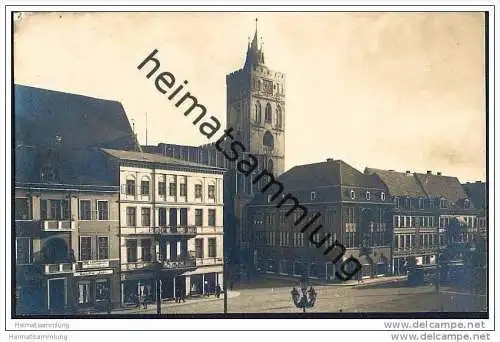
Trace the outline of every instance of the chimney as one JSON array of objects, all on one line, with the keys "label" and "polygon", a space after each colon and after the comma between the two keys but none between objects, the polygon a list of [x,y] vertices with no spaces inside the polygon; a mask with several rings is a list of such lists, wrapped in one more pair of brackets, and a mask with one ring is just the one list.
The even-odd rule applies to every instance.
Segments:
[{"label": "chimney", "polygon": [[328,162],[332,162],[335,160],[332,158],[327,158],[326,161]]},{"label": "chimney", "polygon": [[437,175],[440,176],[441,176],[441,172],[437,172]]},{"label": "chimney", "polygon": [[427,169],[427,173],[428,175],[432,174],[432,171],[428,170]]},{"label": "chimney", "polygon": [[406,174],[410,174],[412,172],[408,170],[407,169]]},{"label": "chimney", "polygon": [[396,170],[391,169],[389,170],[388,171],[394,172]]}]

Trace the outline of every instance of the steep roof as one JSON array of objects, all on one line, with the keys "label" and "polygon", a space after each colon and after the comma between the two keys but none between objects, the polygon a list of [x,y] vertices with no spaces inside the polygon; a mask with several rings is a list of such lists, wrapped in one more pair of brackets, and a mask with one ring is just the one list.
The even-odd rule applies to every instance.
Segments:
[{"label": "steep roof", "polygon": [[116,186],[116,180],[107,159],[101,151],[95,149],[81,150],[66,149],[62,148],[46,149],[40,149],[36,147],[20,145],[15,147],[15,181],[25,183],[63,184],[84,185],[99,185]]},{"label": "steep roof", "polygon": [[390,170],[384,170],[373,168],[366,168],[364,173],[372,174],[378,176],[386,185],[389,191],[392,196],[405,197],[426,197],[426,193],[416,178],[413,173],[408,173],[398,172]]},{"label": "steep roof", "polygon": [[206,169],[217,170],[222,172],[226,170],[224,169],[210,166],[169,157],[157,154],[140,152],[109,149],[101,149],[106,153],[118,159],[132,161],[161,164],[177,166],[184,166],[200,168]]},{"label": "steep roof", "polygon": [[15,143],[43,148],[49,148],[63,144],[65,148],[76,149],[84,149],[98,147],[132,150],[141,150],[130,125],[122,105],[118,102],[22,85],[15,85],[14,94],[14,109]]},{"label": "steep roof", "polygon": [[456,177],[447,176],[431,174],[427,174],[415,173],[415,176],[429,197],[434,198],[443,197],[452,202],[456,204],[459,200],[467,198],[467,194],[459,181]]},{"label": "steep roof", "polygon": [[375,179],[370,175],[365,175],[353,167],[341,160],[332,160],[328,161],[296,166],[284,173],[278,178],[288,189],[311,188],[329,185],[346,185],[362,187],[379,188],[383,187],[383,184]]},{"label": "steep roof", "polygon": [[463,186],[468,196],[472,202],[475,207],[479,209],[483,209],[486,208],[487,198],[486,189],[487,191],[486,182],[477,182],[473,183],[469,183],[463,184]]}]

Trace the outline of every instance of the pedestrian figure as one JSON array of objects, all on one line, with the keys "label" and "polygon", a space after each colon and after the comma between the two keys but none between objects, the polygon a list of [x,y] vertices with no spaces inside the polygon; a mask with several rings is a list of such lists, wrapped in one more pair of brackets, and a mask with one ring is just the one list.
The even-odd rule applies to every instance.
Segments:
[{"label": "pedestrian figure", "polygon": [[218,285],[217,284],[215,291],[216,298],[220,298],[221,291],[221,287]]},{"label": "pedestrian figure", "polygon": [[208,285],[208,281],[206,279],[204,283],[205,287],[204,285],[205,294],[207,297],[211,297],[210,296]]}]

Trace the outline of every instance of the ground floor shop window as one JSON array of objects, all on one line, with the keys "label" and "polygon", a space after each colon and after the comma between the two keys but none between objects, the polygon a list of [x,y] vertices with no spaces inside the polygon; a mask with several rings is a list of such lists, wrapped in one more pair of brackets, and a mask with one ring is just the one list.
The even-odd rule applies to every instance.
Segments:
[{"label": "ground floor shop window", "polygon": [[90,282],[79,282],[78,285],[79,296],[78,303],[81,305],[85,305],[90,303]]},{"label": "ground floor shop window", "polygon": [[100,281],[96,281],[96,290],[95,301],[98,302],[102,302],[106,301],[110,299],[110,287],[109,280],[98,280]]}]

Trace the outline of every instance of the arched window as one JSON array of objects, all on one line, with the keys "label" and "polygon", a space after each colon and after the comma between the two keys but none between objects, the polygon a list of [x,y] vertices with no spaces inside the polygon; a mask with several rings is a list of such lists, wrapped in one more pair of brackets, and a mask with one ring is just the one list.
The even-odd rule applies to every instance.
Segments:
[{"label": "arched window", "polygon": [[272,148],[274,147],[274,138],[272,134],[268,131],[264,134],[263,141],[263,145],[267,147]]},{"label": "arched window", "polygon": [[283,127],[282,126],[282,111],[280,106],[278,105],[276,109],[276,126],[279,128]]},{"label": "arched window", "polygon": [[271,159],[269,159],[267,167],[269,173],[273,174],[274,172],[274,167],[273,160]]},{"label": "arched window", "polygon": [[268,102],[265,109],[265,122],[268,123],[272,123],[272,111],[271,106]]},{"label": "arched window", "polygon": [[259,101],[257,101],[255,105],[255,122],[259,124],[261,123],[261,105]]}]

